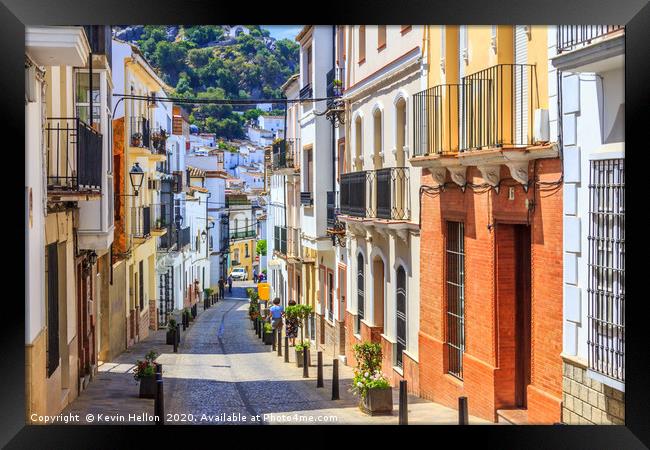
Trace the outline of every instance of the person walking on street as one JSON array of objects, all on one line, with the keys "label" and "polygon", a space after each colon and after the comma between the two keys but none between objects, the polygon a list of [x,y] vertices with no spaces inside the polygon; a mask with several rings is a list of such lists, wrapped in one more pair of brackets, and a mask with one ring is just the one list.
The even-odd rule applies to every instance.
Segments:
[{"label": "person walking on street", "polygon": [[257,285],[258,280],[258,276],[257,269],[254,269],[253,272],[253,279],[254,283],[256,283]]},{"label": "person walking on street", "polygon": [[218,282],[219,294],[220,299],[222,300],[224,299],[225,291],[225,282],[222,276],[219,280]]},{"label": "person walking on street", "polygon": [[229,275],[227,280],[229,288],[229,292],[230,294],[232,293],[232,289],[233,279],[231,275]]},{"label": "person walking on street", "polygon": [[[286,318],[286,335],[290,340],[290,345],[295,347],[295,340],[297,336],[299,324],[299,319],[296,317]],[[287,306],[293,306],[297,304],[294,300],[290,300]]]},{"label": "person walking on street", "polygon": [[280,304],[281,302],[279,297],[276,297],[273,301],[273,306],[270,307],[269,313],[270,315],[272,328],[274,331],[282,328],[282,317],[284,312],[284,308]]}]

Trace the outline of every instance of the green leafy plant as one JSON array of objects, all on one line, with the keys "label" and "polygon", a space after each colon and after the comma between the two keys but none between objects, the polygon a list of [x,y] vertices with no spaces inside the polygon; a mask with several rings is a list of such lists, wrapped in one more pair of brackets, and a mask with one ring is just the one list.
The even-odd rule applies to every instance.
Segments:
[{"label": "green leafy plant", "polygon": [[272,332],[272,325],[269,323],[265,323],[264,326],[264,332],[267,333],[267,334]]},{"label": "green leafy plant", "polygon": [[310,348],[310,342],[308,341],[301,341],[301,342],[295,345],[296,352],[297,351],[302,351]]},{"label": "green leafy plant", "polygon": [[157,352],[151,351],[145,355],[145,360],[137,360],[135,369],[134,370],[134,379],[137,381],[141,380],[142,378],[155,376],[156,366],[155,360],[158,356]]},{"label": "green leafy plant", "polygon": [[256,250],[257,254],[264,256],[267,254],[267,241],[264,239],[262,239],[257,242],[256,246]]},{"label": "green leafy plant", "polygon": [[352,383],[352,392],[365,398],[369,389],[374,388],[386,389],[390,387],[390,383],[387,377],[381,372],[382,354],[381,345],[377,343],[364,342],[353,346],[354,355],[357,362],[357,368],[354,369],[354,375]]},{"label": "green leafy plant", "polygon": [[167,327],[168,330],[171,330],[176,328],[177,323],[175,319],[171,318],[168,322]]}]

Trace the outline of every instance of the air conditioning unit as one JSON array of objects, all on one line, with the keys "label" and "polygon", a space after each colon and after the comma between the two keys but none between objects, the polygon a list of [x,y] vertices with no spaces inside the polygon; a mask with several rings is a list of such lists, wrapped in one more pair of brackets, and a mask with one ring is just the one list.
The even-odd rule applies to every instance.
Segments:
[{"label": "air conditioning unit", "polygon": [[534,142],[549,142],[550,138],[550,133],[549,116],[548,109],[535,109],[534,114],[533,132]]}]

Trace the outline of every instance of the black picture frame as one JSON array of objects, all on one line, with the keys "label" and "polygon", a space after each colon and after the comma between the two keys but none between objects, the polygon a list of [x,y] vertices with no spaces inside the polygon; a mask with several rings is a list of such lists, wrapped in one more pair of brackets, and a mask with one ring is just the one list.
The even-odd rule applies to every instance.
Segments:
[{"label": "black picture frame", "polygon": [[[626,138],[633,163],[628,166],[628,227],[642,228],[644,204],[633,200],[643,193],[643,158],[648,151],[643,138],[647,129],[650,98],[650,7],[645,0],[629,0],[624,3],[608,0],[547,0],[535,2],[504,0],[497,3],[479,0],[449,1],[390,1],[384,0],[332,3],[282,2],[259,5],[219,1],[133,0],[3,0],[0,8],[2,59],[2,124],[5,134],[4,157],[16,160],[4,163],[7,192],[4,199],[16,205],[3,208],[7,213],[24,209],[24,196],[17,194],[24,183],[24,153],[24,108],[23,99],[24,25],[118,24],[203,23],[252,23],[283,24],[316,22],[320,24],[343,23],[511,24],[520,23],[554,24],[595,23],[626,25]],[[460,444],[473,440],[490,448],[595,448],[624,449],[650,446],[650,397],[647,379],[650,372],[645,297],[640,294],[642,273],[635,261],[647,246],[633,230],[627,243],[628,275],[630,298],[626,310],[626,359],[625,426],[536,426],[514,427],[493,426],[385,427],[352,427],[334,430],[318,426],[302,427],[306,440],[284,430],[276,435],[284,442],[272,442],[274,433],[265,433],[270,445],[307,446],[318,436],[327,436],[333,446],[340,443],[367,446],[382,442],[384,432],[409,445],[434,446],[447,440]],[[188,433],[194,445],[226,445],[225,434],[261,445],[261,441],[252,439],[247,427],[205,427],[81,426],[25,426],[25,375],[24,286],[12,280],[19,277],[23,251],[19,237],[24,235],[24,221],[13,219],[4,222],[8,243],[18,247],[6,250],[8,264],[4,269],[5,295],[3,305],[0,399],[1,408],[0,443],[8,448],[105,448],[134,447],[141,439],[146,446],[168,443],[171,434]],[[367,428],[362,438],[357,428]]]}]

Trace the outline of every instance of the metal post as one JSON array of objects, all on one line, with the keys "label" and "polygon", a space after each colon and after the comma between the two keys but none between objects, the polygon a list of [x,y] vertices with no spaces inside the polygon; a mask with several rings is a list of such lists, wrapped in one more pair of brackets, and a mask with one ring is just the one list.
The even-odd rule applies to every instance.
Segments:
[{"label": "metal post", "polygon": [[458,407],[459,415],[459,425],[467,425],[469,424],[468,415],[468,406],[467,397],[463,396],[458,398],[459,404],[459,409]]},{"label": "metal post", "polygon": [[284,362],[289,362],[289,339],[285,334],[285,349]]},{"label": "metal post", "polygon": [[408,425],[408,409],[407,386],[407,380],[400,380],[399,389],[399,425]]},{"label": "metal post", "polygon": [[158,416],[157,417],[156,425],[164,425],[164,392],[163,387],[162,368],[162,364],[157,364],[156,369],[156,383],[157,387],[155,400],[154,405],[154,416]]},{"label": "metal post", "polygon": [[317,383],[316,388],[320,388],[324,387],[323,374],[323,366],[322,351],[318,351],[317,356]]},{"label": "metal post", "polygon": [[178,326],[177,326],[172,329],[173,335],[173,349],[174,353],[177,353],[178,351]]},{"label": "metal post", "polygon": [[303,378],[307,378],[309,377],[308,368],[308,353],[309,349],[307,348],[303,348]]},{"label": "metal post", "polygon": [[282,340],[281,338],[282,334],[282,330],[283,329],[279,328],[277,330],[277,341],[276,339],[277,345],[277,356],[282,356]]},{"label": "metal post", "polygon": [[339,377],[338,368],[339,360],[334,358],[333,363],[332,388],[332,400],[338,400],[340,399],[339,394]]},{"label": "metal post", "polygon": [[186,315],[185,310],[182,314],[182,323],[183,331],[185,331],[187,326],[186,323]]}]

